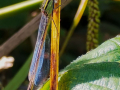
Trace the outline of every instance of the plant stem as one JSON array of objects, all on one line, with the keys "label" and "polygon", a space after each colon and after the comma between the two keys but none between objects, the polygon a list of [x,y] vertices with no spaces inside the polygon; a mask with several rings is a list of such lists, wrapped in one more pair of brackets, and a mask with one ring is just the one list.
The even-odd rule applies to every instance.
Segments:
[{"label": "plant stem", "polygon": [[50,75],[50,90],[58,90],[58,77],[59,63],[59,43],[60,29],[60,12],[61,6],[60,8],[61,2],[61,0],[56,0],[54,3],[54,5],[52,17],[53,18],[52,21],[52,26],[51,30],[52,28],[51,33],[51,60]]},{"label": "plant stem", "polygon": [[73,23],[71,27],[65,40],[60,52],[60,58],[64,52],[65,49],[67,45],[69,40],[73,33],[81,18],[86,7],[88,0],[81,0],[79,7],[75,16],[74,19]]},{"label": "plant stem", "polygon": [[20,13],[20,11],[32,9],[31,8],[39,7],[40,6],[40,2],[41,4],[43,0],[30,0],[28,1],[21,2],[13,5],[11,5],[0,9],[0,19],[2,19],[6,17],[8,17],[16,13]]}]

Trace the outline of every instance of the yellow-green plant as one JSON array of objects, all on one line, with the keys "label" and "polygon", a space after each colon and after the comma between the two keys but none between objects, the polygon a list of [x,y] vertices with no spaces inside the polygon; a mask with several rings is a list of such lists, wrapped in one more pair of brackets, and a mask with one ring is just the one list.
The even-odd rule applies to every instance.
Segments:
[{"label": "yellow-green plant", "polygon": [[[70,38],[78,24],[84,12],[88,1],[88,14],[89,12],[88,18],[89,24],[88,22],[87,40],[86,45],[87,51],[88,51],[92,49],[95,49],[78,58],[62,70],[59,72],[58,83],[58,89],[61,90],[85,90],[89,89],[100,90],[120,90],[120,86],[118,82],[120,82],[120,70],[119,66],[120,58],[120,36],[118,36],[105,42],[98,47],[97,47],[99,42],[98,41],[99,24],[100,22],[99,17],[100,19],[100,13],[97,0],[81,0],[81,3],[74,19],[67,37],[68,37],[65,41],[65,47],[63,44],[63,48],[61,51],[60,55],[62,55],[67,44]],[[39,1],[26,1],[22,3],[17,4],[7,7],[0,9],[3,12],[0,12],[0,19],[4,19],[5,18],[10,16],[8,15],[12,15],[19,12],[22,12],[22,10],[27,10],[33,7],[34,6],[38,6],[41,1],[42,0],[37,0]],[[23,66],[15,76],[3,90],[14,90],[18,89],[23,81],[24,81],[27,76],[30,63],[32,56],[31,54],[29,58]],[[49,78],[48,80],[41,88],[41,90],[49,90],[50,88],[50,83]],[[57,53],[56,59],[59,60],[59,54],[58,56],[59,50],[59,46],[58,48],[59,39],[56,43],[57,45],[53,46],[53,48],[57,48],[56,55]],[[55,9],[58,9],[59,6],[62,6],[60,5],[58,5]],[[29,27],[28,23],[25,27]],[[59,23],[60,21],[60,17],[58,21]],[[15,40],[12,44],[15,42],[16,44],[16,41]],[[56,25],[59,27],[60,27],[58,24]],[[70,1],[71,0],[67,0],[66,1]],[[34,20],[33,18],[33,21],[35,24]],[[65,1],[65,0],[63,0],[61,1]],[[31,25],[30,23],[31,27],[33,24]],[[57,33],[55,32],[54,32],[52,33]],[[1,45],[4,46],[4,45],[5,44]],[[25,3],[28,2],[27,4]],[[16,6],[21,6],[19,7]],[[116,0],[118,1],[120,0]]]},{"label": "yellow-green plant", "polygon": [[98,1],[96,0],[89,0],[88,3],[89,12],[88,19],[89,23],[88,24],[87,39],[86,46],[87,51],[88,51],[97,47],[98,45],[98,39],[99,25],[100,21],[99,16],[100,18],[100,13],[98,5]]}]

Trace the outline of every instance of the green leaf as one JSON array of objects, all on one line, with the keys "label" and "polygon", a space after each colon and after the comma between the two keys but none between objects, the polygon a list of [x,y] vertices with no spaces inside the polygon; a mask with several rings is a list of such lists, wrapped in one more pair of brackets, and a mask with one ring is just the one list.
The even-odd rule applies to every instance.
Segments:
[{"label": "green leaf", "polygon": [[[59,90],[120,90],[120,55],[120,35],[112,39],[108,40],[95,49],[88,52],[80,57],[79,57],[75,60],[69,65],[65,68],[59,73]],[[40,90],[49,90],[49,79],[43,86]]]},{"label": "green leaf", "polygon": [[101,89],[106,90],[120,90],[119,84],[120,80],[120,68],[119,66],[120,64],[116,62],[105,62],[101,63],[96,63],[83,65],[80,69],[79,67],[69,70],[61,76],[59,83],[59,90],[103,90]]},{"label": "green leaf", "polygon": [[31,54],[25,63],[22,67],[14,77],[10,82],[4,89],[5,90],[17,90],[22,83],[24,81],[28,74],[29,66],[30,68],[30,63],[32,58],[32,54]]}]

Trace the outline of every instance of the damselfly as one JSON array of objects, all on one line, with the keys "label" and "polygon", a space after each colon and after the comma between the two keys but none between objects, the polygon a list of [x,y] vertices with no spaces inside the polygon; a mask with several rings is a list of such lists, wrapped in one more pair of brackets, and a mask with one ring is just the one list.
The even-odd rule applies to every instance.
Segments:
[{"label": "damselfly", "polygon": [[[49,40],[49,38],[47,38],[47,41],[49,42],[45,42],[45,40],[47,32],[47,25],[49,20],[48,15],[44,8],[43,7],[42,5],[41,12],[41,18],[39,26],[38,34],[35,48],[32,61],[31,66],[29,72],[29,78],[30,84],[29,82],[28,90],[32,90],[34,85],[37,86],[38,86],[44,82],[49,75],[50,63],[50,59],[49,55],[50,57],[49,53],[50,54],[49,52],[50,50],[46,48],[50,48],[49,45],[50,45]],[[47,58],[45,58],[45,51],[47,55]],[[45,4],[44,2],[43,4]],[[48,2],[49,4],[49,1]]]},{"label": "damselfly", "polygon": [[[49,17],[47,17],[51,14],[53,9],[50,10],[52,11],[47,12],[47,8],[50,8],[54,5],[52,5],[54,2],[54,0],[45,0],[42,5],[41,10],[41,18],[39,26],[38,35],[36,44],[33,57],[31,65],[29,72],[29,78],[30,84],[29,82],[28,90],[33,90],[35,84],[35,86],[37,86],[41,85],[47,78],[49,75],[50,69],[49,71],[50,67],[50,53],[48,53],[49,51],[49,49],[46,49],[47,46],[48,48],[50,44],[48,44],[49,42],[49,39],[48,38],[45,40],[47,32],[47,25],[49,21]],[[45,56],[45,52],[47,51],[47,59],[43,56]],[[46,41],[47,41],[48,41],[47,44]],[[50,7],[49,6],[50,4]]]}]

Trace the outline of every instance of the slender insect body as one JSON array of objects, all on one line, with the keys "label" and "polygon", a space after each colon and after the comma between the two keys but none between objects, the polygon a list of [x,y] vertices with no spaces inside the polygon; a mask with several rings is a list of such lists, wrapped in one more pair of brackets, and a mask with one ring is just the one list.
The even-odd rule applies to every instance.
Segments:
[{"label": "slender insect body", "polygon": [[[39,58],[39,63],[37,68],[38,68],[36,72],[36,77],[35,77],[35,85],[38,86],[40,83],[44,82],[42,80],[48,77],[49,74],[50,60],[47,60],[44,58],[45,49],[47,49],[45,48],[45,41],[44,41],[43,49],[42,49],[42,52],[40,58]],[[42,28],[42,30],[40,30],[40,33],[45,33],[45,30],[46,30],[47,24],[48,23],[48,17],[45,15],[45,13],[42,13],[43,14],[41,18],[41,21],[42,23],[40,23],[40,28]],[[41,64],[41,60],[43,63]],[[43,30],[43,31],[42,30]],[[49,59],[49,58],[48,59]]]},{"label": "slender insect body", "polygon": [[[30,82],[27,90],[33,90],[34,86],[35,88],[37,87],[42,84],[43,84],[44,81],[48,78],[50,71],[50,48],[49,50],[50,46],[50,42],[49,38],[46,38],[47,28],[47,26],[49,19],[48,15],[49,12],[46,11],[46,9],[48,5],[48,3],[52,0],[45,0],[42,5],[41,10],[41,17],[39,27],[37,39],[35,47],[33,56],[30,68],[28,77]],[[49,14],[49,16],[50,15],[52,14]],[[54,0],[53,1],[54,3]]]},{"label": "slender insect body", "polygon": [[[44,55],[45,51],[46,51],[47,51],[48,54],[49,52],[50,51],[45,49],[47,48],[44,47],[46,46],[45,43],[46,45],[45,40],[45,36],[46,38],[45,33],[47,32],[46,27],[47,29],[48,18],[47,14],[44,9],[41,9],[42,14],[41,17],[40,23],[39,26],[38,35],[35,48],[34,51],[33,57],[31,65],[29,72],[29,81],[33,83],[30,85],[35,84],[33,85],[38,86],[44,82],[49,75],[50,61],[49,55],[48,58],[44,58],[45,54]],[[47,47],[49,47],[48,44]],[[30,90],[32,89],[27,89]]]}]

